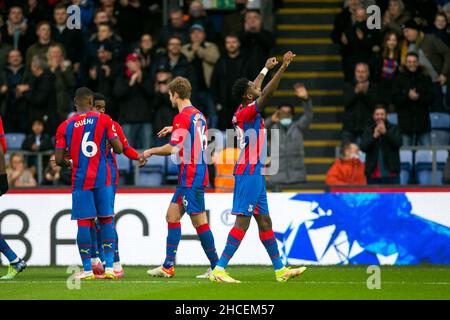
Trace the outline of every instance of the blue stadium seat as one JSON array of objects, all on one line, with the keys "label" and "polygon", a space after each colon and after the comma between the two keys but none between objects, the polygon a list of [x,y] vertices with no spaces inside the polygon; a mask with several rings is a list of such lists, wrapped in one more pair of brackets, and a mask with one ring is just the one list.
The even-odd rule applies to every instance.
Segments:
[{"label": "blue stadium seat", "polygon": [[449,154],[447,150],[438,150],[437,153],[437,165],[436,180],[436,184],[438,185],[442,185],[443,183],[444,170],[447,159]]},{"label": "blue stadium seat", "polygon": [[389,113],[387,116],[388,121],[392,124],[393,124],[397,125],[398,123],[398,117],[397,113]]},{"label": "blue stadium seat", "polygon": [[123,154],[116,154],[116,161],[119,173],[119,185],[123,185],[127,183],[126,182],[131,170],[131,161]]},{"label": "blue stadium seat", "polygon": [[412,171],[413,163],[413,152],[410,150],[400,150],[400,159],[401,165],[400,180],[400,184],[402,185],[406,185],[409,183],[411,171]]},{"label": "blue stadium seat", "polygon": [[438,112],[431,112],[430,115],[431,128],[434,129],[439,130],[443,130],[447,131],[450,130],[450,115],[446,113]]},{"label": "blue stadium seat", "polygon": [[166,181],[169,182],[174,182],[178,180],[178,166],[176,162],[178,157],[176,157],[173,155],[169,157],[167,157],[166,176]]},{"label": "blue stadium seat", "polygon": [[5,136],[8,150],[21,150],[24,139],[25,141],[26,135],[22,133],[6,133]]},{"label": "blue stadium seat", "polygon": [[449,145],[450,141],[450,133],[449,131],[439,130],[432,129],[431,134],[431,145],[434,146],[442,146]]},{"label": "blue stadium seat", "polygon": [[415,163],[416,177],[418,181],[419,185],[432,185],[432,151],[424,150],[418,150],[415,154]]},{"label": "blue stadium seat", "polygon": [[165,157],[161,156],[153,156],[148,159],[148,161],[144,167],[137,169],[139,170],[138,181],[136,181],[136,185],[141,186],[146,186],[153,187],[160,186],[163,182],[165,163]]}]

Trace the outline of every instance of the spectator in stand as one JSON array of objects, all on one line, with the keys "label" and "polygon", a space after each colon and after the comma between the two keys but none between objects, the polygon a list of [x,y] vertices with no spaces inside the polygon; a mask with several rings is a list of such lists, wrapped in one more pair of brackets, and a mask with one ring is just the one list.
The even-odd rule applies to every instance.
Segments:
[{"label": "spectator in stand", "polygon": [[248,0],[235,0],[236,10],[229,14],[224,17],[224,22],[222,34],[228,35],[229,34],[241,34],[244,30],[244,24],[245,16],[247,9]]},{"label": "spectator in stand", "polygon": [[251,79],[255,78],[258,74],[260,66],[264,65],[271,52],[271,51],[275,44],[275,41],[273,35],[270,31],[262,29],[262,22],[261,15],[256,11],[247,11],[245,15],[244,32],[240,35],[240,39],[242,46],[242,52],[249,57],[248,64],[249,75]]},{"label": "spectator in stand", "polygon": [[28,22],[33,28],[37,26],[37,24],[41,21],[48,20],[46,21],[50,20],[51,16],[50,12],[51,12],[49,4],[45,1],[33,0],[28,0],[27,3],[25,12],[25,16],[27,17]]},{"label": "spectator in stand", "polygon": [[419,58],[419,62],[430,76],[433,83],[434,102],[430,109],[434,112],[440,112],[444,111],[443,96],[443,87],[447,82],[450,71],[450,48],[445,45],[441,40],[430,34],[426,34],[419,30],[419,27],[414,20],[409,20],[404,26],[404,35],[405,39],[402,48],[402,63],[405,63],[408,52],[416,52]]},{"label": "spectator in stand", "polygon": [[341,158],[336,160],[332,166],[328,171],[326,177],[326,185],[366,185],[367,183],[365,172],[365,165],[361,162],[360,157],[360,151],[358,146],[354,143],[348,142],[341,149]]},{"label": "spectator in stand", "polygon": [[447,19],[447,21],[450,21],[450,2],[446,4],[445,4],[442,9],[442,12],[446,15]]},{"label": "spectator in stand", "polygon": [[109,18],[107,14],[104,10],[100,8],[95,11],[93,17],[93,22],[91,30],[91,33],[95,33],[98,32],[98,29],[101,24],[109,24],[110,22]]},{"label": "spectator in stand", "polygon": [[105,11],[109,21],[112,25],[112,26],[116,27],[118,22],[118,21],[117,17],[119,12],[116,8],[115,0],[100,0],[102,10]]},{"label": "spectator in stand", "polygon": [[213,21],[208,17],[206,12],[203,6],[202,1],[198,0],[191,1],[189,8],[189,18],[188,23],[191,28],[194,25],[201,25],[204,29],[206,33],[206,40],[210,42],[215,42],[217,37],[215,26]]},{"label": "spectator in stand", "polygon": [[54,18],[55,22],[53,26],[51,34],[53,41],[61,43],[65,49],[67,57],[71,62],[75,72],[78,72],[83,55],[84,51],[84,42],[83,35],[81,30],[75,29],[68,29],[66,25],[68,15],[66,11],[66,6],[63,4],[57,4],[54,8]]},{"label": "spectator in stand", "polygon": [[41,119],[45,124],[46,128],[51,135],[56,134],[57,119],[56,100],[55,81],[55,77],[48,68],[46,59],[40,56],[33,56],[31,64],[31,75],[26,84],[19,84],[16,88],[16,96],[22,96],[26,99],[30,113],[30,119]]},{"label": "spectator in stand", "polygon": [[363,131],[367,124],[371,120],[372,110],[373,106],[376,104],[378,97],[378,87],[376,83],[370,81],[369,78],[370,73],[368,65],[364,63],[360,63],[355,66],[354,77],[354,82],[350,83],[345,83],[343,88],[345,112],[344,116],[342,137],[343,143],[351,142],[360,143]]},{"label": "spectator in stand", "polygon": [[38,119],[33,121],[32,126],[32,133],[27,136],[22,145],[22,149],[27,151],[36,152],[45,151],[53,149],[53,144],[50,135],[44,133],[44,124],[42,120]]},{"label": "spectator in stand", "polygon": [[123,130],[130,143],[137,148],[146,149],[152,147],[152,127],[153,113],[150,102],[154,91],[149,75],[142,70],[141,60],[137,54],[131,52],[126,59],[126,66],[124,72],[118,75],[116,81],[114,88],[114,96],[118,99],[119,113],[119,121],[122,125]]},{"label": "spectator in stand", "polygon": [[245,59],[240,50],[241,44],[237,35],[229,35],[225,37],[225,54],[221,56],[214,68],[211,83],[211,89],[218,114],[218,128],[221,130],[225,130],[228,128],[232,128],[232,124],[231,120],[236,110],[237,104],[233,99],[231,93],[232,86],[236,79],[243,77],[249,78],[247,70],[247,64]]},{"label": "spectator in stand", "polygon": [[13,49],[11,45],[2,41],[2,35],[0,32],[0,72],[4,72],[3,71],[7,65],[7,59],[9,52]]},{"label": "spectator in stand", "polygon": [[346,36],[345,32],[352,28],[355,17],[356,12],[362,5],[360,0],[348,0],[348,6],[342,10],[342,12],[337,15],[335,19],[333,29],[331,35],[332,41],[340,46],[340,51],[342,58],[342,64],[345,77],[345,81],[351,81],[353,78],[353,73],[354,67],[353,62],[349,58],[349,54],[351,54],[351,50],[349,49],[347,36]]},{"label": "spectator in stand", "polygon": [[384,12],[382,23],[382,34],[389,32],[395,32],[398,36],[402,36],[402,25],[411,19],[411,15],[406,11],[405,6],[402,0],[390,0],[388,5],[388,9]]},{"label": "spectator in stand", "polygon": [[37,185],[36,181],[31,170],[26,167],[25,161],[23,155],[18,153],[12,153],[10,158],[10,162],[9,167],[6,171],[7,171],[8,183],[11,188],[17,187],[33,187]]},{"label": "spectator in stand", "polygon": [[189,79],[194,92],[197,86],[197,81],[193,67],[188,61],[185,55],[182,54],[182,42],[180,38],[176,36],[172,36],[168,41],[167,52],[158,56],[158,62],[154,66],[152,71],[152,75],[156,75],[156,70],[161,69],[169,70],[173,77],[181,76]]},{"label": "spectator in stand", "polygon": [[141,0],[120,0],[118,7],[117,25],[119,33],[123,40],[124,44],[127,48],[132,44],[138,41],[143,33],[146,31],[146,25],[149,21],[150,15],[146,5],[143,4]]},{"label": "spectator in stand", "polygon": [[170,10],[170,22],[167,26],[163,27],[160,33],[158,40],[158,47],[167,47],[170,39],[174,37],[178,37],[181,41],[183,45],[184,44],[189,42],[189,25],[184,21],[183,16],[183,11],[178,8]]},{"label": "spectator in stand", "polygon": [[306,89],[303,84],[297,83],[294,87],[296,96],[301,100],[304,108],[304,114],[298,120],[294,121],[295,110],[292,105],[281,105],[273,115],[265,120],[267,130],[276,129],[279,131],[279,154],[277,159],[272,155],[272,162],[278,161],[279,167],[277,174],[268,176],[268,185],[272,187],[280,185],[289,185],[303,183],[307,182],[306,168],[304,162],[305,154],[304,150],[303,135],[302,131],[308,128],[313,119],[313,107],[312,102]]},{"label": "spectator in stand", "polygon": [[8,65],[5,70],[5,84],[1,89],[3,92],[6,88],[6,103],[5,110],[2,115],[4,128],[6,132],[11,132],[26,133],[29,128],[29,112],[26,100],[21,95],[17,95],[16,90],[17,86],[24,83],[26,74],[21,51],[14,49],[8,53]]},{"label": "spectator in stand", "polygon": [[[99,48],[97,51],[97,60],[89,67],[89,78],[87,84],[93,91],[101,93],[107,97],[113,97],[114,84],[120,69],[120,67],[113,59],[113,47],[109,41],[105,41]],[[118,115],[117,104],[112,98],[108,103],[108,112],[113,119],[117,119]]]},{"label": "spectator in stand", "polygon": [[356,64],[362,62],[368,64],[372,58],[374,54],[380,52],[379,42],[380,32],[376,29],[369,29],[367,26],[367,16],[366,9],[360,6],[355,13],[355,23],[344,32],[348,43],[347,46],[349,52],[347,56],[348,62],[347,66],[352,69],[344,70],[345,75],[352,74]]},{"label": "spectator in stand", "polygon": [[[158,132],[166,126],[172,123],[173,119],[176,115],[178,113],[176,109],[172,107],[169,97],[168,90],[168,84],[172,79],[171,73],[167,70],[162,69],[157,71],[155,82],[155,95],[152,102],[152,108],[155,113],[153,124],[154,131]],[[167,137],[157,137],[155,140],[155,146],[161,146],[169,143],[170,137],[166,136]]]},{"label": "spectator in stand", "polygon": [[53,74],[55,78],[56,102],[56,107],[59,117],[57,123],[64,121],[71,110],[72,102],[72,98],[76,84],[75,76],[72,70],[72,66],[70,60],[66,60],[61,47],[57,45],[49,46],[47,58],[49,69]]},{"label": "spectator in stand", "polygon": [[201,111],[207,115],[208,125],[211,128],[217,128],[217,112],[210,92],[211,82],[211,78],[214,66],[219,58],[220,54],[217,46],[213,43],[206,41],[206,34],[202,25],[193,25],[190,29],[190,43],[183,46],[181,51],[192,65],[195,73],[195,77],[197,81],[197,85],[196,89],[193,93],[193,99],[195,104]]},{"label": "spectator in stand", "polygon": [[388,112],[395,112],[395,107],[392,99],[393,81],[399,70],[400,64],[400,57],[399,36],[394,31],[390,31],[385,34],[381,50],[378,54],[374,56],[371,65],[371,79],[374,81],[379,83],[379,94],[380,100],[387,108]]},{"label": "spectator in stand", "polygon": [[34,29],[28,25],[27,20],[23,14],[23,9],[19,6],[12,6],[9,10],[8,18],[2,26],[1,25],[2,40],[12,45],[14,49],[19,49],[23,57],[24,56],[29,46],[33,43],[34,39]]},{"label": "spectator in stand", "polygon": [[368,184],[399,184],[400,160],[399,152],[402,142],[402,138],[399,127],[388,122],[386,109],[382,104],[375,107],[373,114],[373,123],[366,126],[361,143],[361,150],[366,153],[365,171]]},{"label": "spectator in stand", "polygon": [[97,33],[91,36],[88,45],[88,65],[92,65],[93,63],[97,62],[97,57],[98,49],[108,41],[113,53],[112,59],[117,61],[121,59],[122,55],[122,40],[118,35],[113,32],[112,27],[108,24],[99,24]]},{"label": "spectator in stand", "polygon": [[404,146],[410,146],[421,145],[425,146],[430,145],[431,141],[430,133],[431,129],[430,124],[430,106],[433,100],[433,93],[431,80],[422,66],[419,66],[419,59],[417,53],[411,52],[407,54],[405,66],[400,69],[400,72],[396,78],[394,83],[393,100],[397,110],[398,116],[398,123],[403,135],[402,137]]},{"label": "spectator in stand", "polygon": [[69,186],[73,183],[71,182],[72,176],[72,170],[69,168],[63,167],[56,165],[55,158],[55,154],[51,155],[47,166],[44,171],[44,178],[43,185],[64,185]]},{"label": "spectator in stand", "polygon": [[93,17],[95,9],[95,8],[94,4],[92,0],[71,0],[71,4],[79,6],[80,10],[81,18],[81,22],[82,32],[84,33],[88,33],[89,31],[89,27],[91,24]]},{"label": "spectator in stand", "polygon": [[63,51],[64,50],[62,44],[56,42],[51,39],[51,27],[50,23],[46,21],[43,21],[38,23],[36,30],[36,33],[38,37],[37,41],[32,45],[28,49],[26,55],[26,63],[27,67],[30,67],[32,58],[35,56],[40,56],[45,57],[47,56],[47,52],[50,46],[59,45]]},{"label": "spectator in stand", "polygon": [[448,24],[448,19],[446,14],[442,12],[438,12],[435,17],[434,24],[432,28],[432,33],[438,38],[445,44],[449,47],[450,47],[450,30]]},{"label": "spectator in stand", "polygon": [[141,59],[142,69],[149,73],[151,72],[151,70],[152,66],[155,62],[157,58],[156,48],[155,48],[153,43],[153,39],[151,35],[146,33],[142,35],[140,40],[139,45],[134,51],[137,55],[138,54]]}]

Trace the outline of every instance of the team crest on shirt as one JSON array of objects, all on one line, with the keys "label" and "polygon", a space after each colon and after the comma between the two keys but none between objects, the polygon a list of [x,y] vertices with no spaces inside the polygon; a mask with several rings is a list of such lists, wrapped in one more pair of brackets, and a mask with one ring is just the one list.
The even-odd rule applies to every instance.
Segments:
[{"label": "team crest on shirt", "polygon": [[254,205],[249,205],[248,210],[248,212],[253,212],[254,208]]}]

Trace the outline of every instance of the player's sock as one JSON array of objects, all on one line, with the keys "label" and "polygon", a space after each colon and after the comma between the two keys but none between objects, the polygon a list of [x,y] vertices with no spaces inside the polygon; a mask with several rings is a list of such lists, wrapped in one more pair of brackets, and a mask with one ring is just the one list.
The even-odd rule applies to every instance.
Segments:
[{"label": "player's sock", "polygon": [[284,267],[284,265],[281,259],[276,239],[273,231],[271,228],[271,230],[264,232],[260,232],[259,235],[261,241],[265,247],[270,258],[272,262],[273,266],[275,270],[278,270]]},{"label": "player's sock", "polygon": [[112,221],[112,217],[106,218],[99,218],[99,221],[101,229],[101,233],[103,249],[105,257],[105,263],[106,261],[105,267],[113,269],[114,255],[114,246],[115,240],[113,224]]},{"label": "player's sock", "polygon": [[115,241],[114,256],[114,261],[115,263],[118,262],[120,263],[119,246],[118,243],[118,235],[116,226],[116,222],[114,218],[113,221],[115,237]]},{"label": "player's sock", "polygon": [[238,248],[241,242],[245,235],[245,231],[239,229],[235,227],[233,227],[229,233],[226,244],[225,248],[219,261],[217,264],[218,267],[221,268],[225,269],[227,266],[230,260]]},{"label": "player's sock", "polygon": [[92,247],[91,238],[91,227],[92,221],[88,219],[86,220],[78,220],[77,244],[79,249],[80,256],[82,261],[84,271],[92,271],[91,258],[91,251]]},{"label": "player's sock", "polygon": [[96,235],[97,243],[98,255],[103,265],[105,262],[105,256],[103,246],[101,230],[101,227],[98,221],[96,224],[95,222],[96,228]]},{"label": "player's sock", "polygon": [[15,253],[9,246],[2,235],[0,233],[0,252],[4,254],[10,263],[14,263],[14,261],[18,259],[17,255]]},{"label": "player's sock", "polygon": [[98,253],[97,236],[97,232],[96,223],[93,221],[92,221],[90,229],[91,241],[92,247],[91,252],[91,256],[92,264],[94,264],[99,260],[98,256],[99,252]]},{"label": "player's sock", "polygon": [[214,269],[217,263],[218,259],[217,251],[216,251],[213,234],[212,233],[210,229],[210,227],[208,223],[206,223],[196,228],[197,233],[204,251],[208,258],[211,264],[211,269]]},{"label": "player's sock", "polygon": [[182,223],[179,222],[175,223],[168,223],[168,232],[166,244],[166,258],[163,264],[163,267],[168,268],[172,267],[174,264],[175,257],[178,245],[181,239],[181,224]]}]

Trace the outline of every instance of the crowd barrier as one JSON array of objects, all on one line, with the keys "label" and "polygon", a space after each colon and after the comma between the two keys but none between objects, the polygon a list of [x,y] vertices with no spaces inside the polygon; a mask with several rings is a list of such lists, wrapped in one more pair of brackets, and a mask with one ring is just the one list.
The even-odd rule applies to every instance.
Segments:
[{"label": "crowd barrier", "polygon": [[[268,193],[269,206],[273,222],[273,226],[283,260],[293,265],[308,264],[385,264],[406,265],[422,263],[437,264],[450,264],[450,189],[444,188],[413,189],[399,188],[358,188],[338,187],[325,192],[318,190],[314,193],[308,191],[298,192]],[[24,190],[14,190],[0,198],[0,231],[16,251],[28,261],[29,265],[71,265],[81,263],[75,241],[77,229],[76,222],[70,220],[71,206],[70,189],[28,189]],[[115,204],[121,261],[126,265],[158,265],[164,260],[167,229],[165,214],[174,189],[119,189]],[[234,222],[235,217],[231,213],[233,194],[218,194],[208,191],[205,196],[206,207],[218,252],[222,253],[228,233]],[[177,252],[177,264],[188,265],[207,265],[208,263],[189,218],[185,216],[182,221],[182,240]],[[253,264],[270,265],[270,260],[259,239],[257,226],[254,219],[231,264]]]}]

